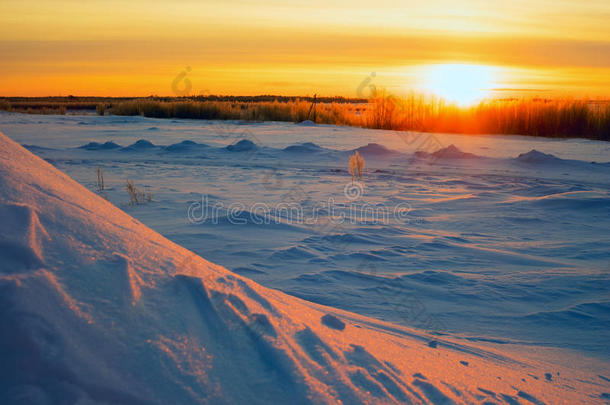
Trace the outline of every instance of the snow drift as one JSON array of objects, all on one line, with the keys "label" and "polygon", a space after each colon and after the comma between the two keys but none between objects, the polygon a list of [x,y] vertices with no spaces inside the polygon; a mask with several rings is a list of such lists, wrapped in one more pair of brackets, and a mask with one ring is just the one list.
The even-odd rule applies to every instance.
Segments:
[{"label": "snow drift", "polygon": [[316,153],[325,151],[328,149],[323,148],[316,144],[311,142],[307,142],[299,144],[291,145],[282,150],[286,152],[299,153]]},{"label": "snow drift", "polygon": [[365,156],[370,155],[374,156],[385,155],[389,155],[398,153],[398,152],[391,150],[380,144],[374,143],[368,143],[367,145],[354,149],[354,152],[359,152],[360,154]]},{"label": "snow drift", "polygon": [[141,139],[130,145],[122,149],[125,151],[141,151],[148,150],[156,148],[156,145],[149,141],[144,139]]},{"label": "snow drift", "polygon": [[562,162],[562,160],[551,154],[547,154],[533,149],[526,153],[521,153],[515,160],[526,163],[555,163]]},{"label": "snow drift", "polygon": [[255,143],[247,139],[243,139],[233,144],[226,146],[226,150],[230,151],[235,152],[249,151],[257,149],[258,147]]},{"label": "snow drift", "polygon": [[121,146],[111,141],[108,141],[103,143],[94,142],[90,142],[86,144],[79,147],[79,149],[92,150],[106,150],[117,149]]},{"label": "snow drift", "polygon": [[448,159],[471,159],[479,157],[471,153],[464,152],[452,144],[447,147],[438,150],[432,153],[430,153],[423,151],[419,151],[415,152],[415,156],[419,158]]},{"label": "snow drift", "polygon": [[503,353],[452,338],[435,336],[304,301],[264,287],[209,262],[162,237],[99,196],[92,193],[0,133],[0,324],[0,403],[48,404],[55,403],[143,403],[147,404],[236,403],[478,403],[602,403],[610,391],[607,376],[566,369],[541,360],[526,360],[522,355]]}]

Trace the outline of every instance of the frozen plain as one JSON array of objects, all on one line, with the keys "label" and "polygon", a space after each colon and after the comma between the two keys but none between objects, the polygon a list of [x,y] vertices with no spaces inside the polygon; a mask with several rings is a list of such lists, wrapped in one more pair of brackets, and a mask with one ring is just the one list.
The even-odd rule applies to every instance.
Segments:
[{"label": "frozen plain", "polygon": [[[108,200],[166,237],[209,260],[264,285],[310,301],[468,342],[521,350],[555,358],[560,363],[571,363],[569,353],[608,363],[610,334],[610,197],[610,148],[606,143],[584,140],[555,140],[514,136],[476,136],[404,134],[329,126],[146,119],[141,117],[45,116],[1,114],[0,130],[90,189],[95,190],[96,166],[103,168]],[[355,197],[344,192],[351,182],[347,169],[347,157],[357,147],[366,160],[366,170]],[[154,196],[149,204],[129,206],[124,184],[127,177]],[[301,217],[284,209],[287,203],[302,208]],[[215,216],[204,215],[203,204],[217,208]],[[389,214],[388,218],[370,215],[370,207]]]}]

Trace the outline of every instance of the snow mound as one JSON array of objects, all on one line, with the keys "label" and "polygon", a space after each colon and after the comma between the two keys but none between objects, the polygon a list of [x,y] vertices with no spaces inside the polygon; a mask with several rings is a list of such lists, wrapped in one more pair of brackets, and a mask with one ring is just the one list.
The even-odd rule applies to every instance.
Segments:
[{"label": "snow mound", "polygon": [[552,154],[546,154],[542,152],[533,149],[526,153],[520,154],[515,160],[526,163],[533,163],[537,164],[550,163],[557,163],[563,161]]},{"label": "snow mound", "polygon": [[397,153],[394,151],[389,149],[382,145],[375,143],[370,143],[366,145],[353,150],[358,152],[362,155],[385,155]]},{"label": "snow mound", "polygon": [[297,153],[315,153],[324,151],[325,149],[312,142],[308,142],[304,143],[291,145],[282,150],[286,152]]},{"label": "snow mound", "polygon": [[298,125],[305,126],[313,126],[317,125],[312,121],[310,120],[306,120],[299,122]]},{"label": "snow mound", "polygon": [[210,146],[203,144],[197,143],[193,141],[189,140],[184,140],[184,141],[166,146],[163,148],[167,151],[172,152],[186,152],[202,148],[206,148]]},{"label": "snow mound", "polygon": [[120,148],[121,146],[111,141],[108,141],[104,143],[92,142],[90,142],[86,144],[79,147],[79,149],[92,150],[107,150]]},{"label": "snow mound", "polygon": [[[488,349],[445,336],[440,337],[312,303],[264,287],[212,263],[172,243],[0,133],[0,325],[0,403],[143,403],[148,404],[263,403],[474,403],[503,401],[509,403],[586,403],[603,402],[609,380],[592,372],[574,372],[556,365]],[[552,373],[552,382],[542,376]]]},{"label": "snow mound", "polygon": [[419,158],[448,159],[467,159],[478,158],[478,156],[474,154],[461,151],[460,149],[455,146],[456,145],[451,144],[450,146],[440,149],[432,153],[421,151],[415,152],[415,156]]},{"label": "snow mound", "polygon": [[134,143],[124,148],[123,149],[123,150],[128,151],[141,151],[148,150],[152,149],[156,147],[153,143],[149,141],[144,139],[140,139]]},{"label": "snow mound", "polygon": [[253,142],[247,139],[243,139],[232,145],[229,145],[225,148],[229,151],[235,152],[248,151],[254,150],[258,148],[258,146]]}]

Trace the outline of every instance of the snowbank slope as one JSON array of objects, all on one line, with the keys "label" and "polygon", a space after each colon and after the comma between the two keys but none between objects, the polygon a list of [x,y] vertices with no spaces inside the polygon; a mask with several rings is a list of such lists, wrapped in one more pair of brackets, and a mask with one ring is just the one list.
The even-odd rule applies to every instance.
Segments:
[{"label": "snowbank slope", "polygon": [[607,377],[568,370],[544,362],[525,360],[447,338],[440,338],[301,300],[261,286],[193,254],[156,233],[12,141],[0,133],[0,359],[0,403],[48,404],[53,403],[336,403],[481,403],[487,401],[512,403],[570,403],[601,402],[610,390]]}]

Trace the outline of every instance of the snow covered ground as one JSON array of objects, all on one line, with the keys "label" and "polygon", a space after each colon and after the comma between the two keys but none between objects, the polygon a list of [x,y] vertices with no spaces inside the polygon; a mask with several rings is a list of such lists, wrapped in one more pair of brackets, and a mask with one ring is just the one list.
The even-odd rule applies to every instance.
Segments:
[{"label": "snow covered ground", "polygon": [[[157,120],[138,117],[36,116],[1,113],[0,130],[91,190],[96,190],[96,166],[103,168],[106,189],[99,194],[170,240],[233,272],[218,271],[209,285],[176,273],[196,273],[207,281],[216,267],[184,251],[75,185],[63,186],[52,171],[29,157],[17,166],[14,147],[2,145],[4,218],[17,218],[14,227],[26,225],[21,244],[3,245],[2,254],[27,270],[3,270],[6,283],[46,286],[40,298],[19,288],[3,295],[13,305],[3,319],[23,310],[36,313],[24,334],[34,334],[33,347],[48,345],[55,361],[64,354],[71,373],[86,369],[96,361],[109,362],[108,370],[99,369],[101,382],[107,370],[126,372],[120,395],[134,395],[133,386],[148,387],[150,397],[240,400],[260,392],[270,393],[260,400],[314,400],[374,401],[551,403],[602,402],[609,399],[610,319],[610,145],[588,140],[553,140],[527,137],[405,134],[349,128],[271,123],[250,124],[183,120]],[[356,147],[367,161],[363,180],[352,185],[347,169],[347,158]],[[126,178],[153,195],[153,202],[129,207],[124,187]],[[225,381],[252,360],[251,344],[262,357],[238,382],[247,387],[230,393]],[[161,394],[151,383],[166,373],[174,385]],[[230,344],[222,340],[237,340],[236,364],[218,365],[218,358],[231,358]],[[320,307],[243,280],[239,275],[305,300],[335,308]],[[102,330],[99,353],[82,340]],[[91,398],[97,388],[92,381],[74,383]],[[34,382],[24,395],[53,396]],[[142,361],[165,368],[140,377]],[[74,337],[67,331],[57,331],[58,323],[84,332]],[[39,309],[35,303],[51,301],[65,308]],[[82,326],[65,319],[62,310],[85,321]],[[50,363],[31,356],[43,374]],[[103,346],[114,340],[122,342],[120,350]],[[71,344],[81,344],[84,352],[69,350]],[[7,203],[33,201],[28,208]],[[120,355],[134,350],[129,362]]]}]

